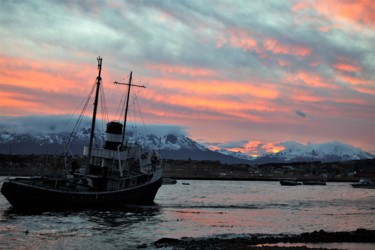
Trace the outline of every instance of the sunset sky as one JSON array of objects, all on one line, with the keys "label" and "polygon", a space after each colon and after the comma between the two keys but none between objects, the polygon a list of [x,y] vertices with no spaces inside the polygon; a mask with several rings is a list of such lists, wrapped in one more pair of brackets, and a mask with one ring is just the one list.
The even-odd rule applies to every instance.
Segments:
[{"label": "sunset sky", "polygon": [[232,1],[228,0],[206,1],[88,1],[38,0],[22,1],[2,0],[0,5],[0,118],[4,121],[10,117],[63,115],[75,113],[78,106],[89,93],[97,74],[97,56],[104,58],[102,75],[110,119],[116,113],[117,101],[121,98],[124,86],[113,85],[113,81],[127,81],[129,73],[133,70],[134,84],[147,85],[147,89],[135,90],[145,123],[179,128],[194,140],[204,143],[212,148],[225,148],[254,155],[264,152],[276,152],[282,149],[282,142],[293,141],[305,144],[339,141],[375,154],[375,3],[371,0],[352,0],[282,1],[276,0]]}]

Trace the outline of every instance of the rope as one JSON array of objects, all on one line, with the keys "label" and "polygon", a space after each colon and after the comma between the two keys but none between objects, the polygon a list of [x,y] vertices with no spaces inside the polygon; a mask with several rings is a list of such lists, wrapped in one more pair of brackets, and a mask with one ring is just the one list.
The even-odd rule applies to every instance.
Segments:
[{"label": "rope", "polygon": [[82,122],[83,117],[86,110],[89,102],[91,98],[93,92],[95,88],[95,82],[91,90],[84,103],[84,105],[78,118],[74,127],[65,144],[64,153],[68,153],[66,151],[69,149],[70,154],[72,155],[72,153],[70,150],[70,146],[72,143],[72,139],[74,134],[75,135]]},{"label": "rope", "polygon": [[138,100],[138,96],[136,99],[136,101],[137,105],[139,114],[140,114],[140,116],[144,129],[147,135],[148,134],[149,134],[146,126],[144,120],[140,107]]},{"label": "rope", "polygon": [[108,112],[106,102],[105,94],[103,84],[101,84],[100,98],[101,108],[101,112],[103,117],[102,122],[102,131],[106,130],[105,129],[105,126],[108,121],[109,123]]}]

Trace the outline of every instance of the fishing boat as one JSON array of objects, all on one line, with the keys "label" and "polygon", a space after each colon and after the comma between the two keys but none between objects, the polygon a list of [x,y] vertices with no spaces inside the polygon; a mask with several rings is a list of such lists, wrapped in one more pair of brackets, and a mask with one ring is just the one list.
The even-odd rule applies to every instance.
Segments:
[{"label": "fishing boat", "polygon": [[162,180],[162,185],[170,185],[177,184],[177,182],[176,178],[172,177],[164,177]]},{"label": "fishing boat", "polygon": [[327,185],[326,182],[327,181],[321,180],[305,180],[301,182],[304,184],[302,185]]},{"label": "fishing boat", "polygon": [[360,179],[359,182],[351,184],[353,188],[360,188],[375,189],[375,182],[371,181],[373,180],[367,179]]},{"label": "fishing boat", "polygon": [[84,147],[83,154],[86,161],[80,165],[78,161],[71,161],[70,170],[63,175],[53,177],[49,176],[40,176],[25,178],[9,178],[4,181],[1,192],[15,209],[25,210],[74,209],[92,209],[121,207],[130,204],[152,204],[158,190],[162,182],[162,160],[157,151],[147,152],[137,143],[129,143],[125,138],[125,132],[131,87],[145,87],[138,85],[132,84],[132,71],[127,83],[114,83],[127,86],[127,98],[125,110],[123,117],[123,124],[119,121],[112,121],[107,123],[105,134],[105,141],[101,148],[94,145],[96,117],[99,96],[101,91],[101,79],[102,58],[98,57],[98,74],[94,87],[96,87],[94,105],[92,116],[89,145]]},{"label": "fishing boat", "polygon": [[302,185],[302,182],[298,182],[297,180],[293,179],[289,179],[285,180],[281,180],[279,181],[282,186],[293,186]]}]

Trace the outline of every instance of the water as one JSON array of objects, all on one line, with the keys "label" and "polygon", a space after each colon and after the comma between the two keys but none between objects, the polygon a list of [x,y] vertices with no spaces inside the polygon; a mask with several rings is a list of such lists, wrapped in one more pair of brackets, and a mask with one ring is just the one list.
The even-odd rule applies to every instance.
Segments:
[{"label": "water", "polygon": [[[325,186],[303,186],[285,187],[276,182],[216,181],[192,181],[181,181],[174,185],[165,185],[161,187],[155,199],[156,205],[144,207],[133,207],[120,211],[46,212],[38,215],[22,214],[13,212],[8,202],[0,194],[0,249],[133,249],[143,244],[147,244],[151,248],[150,243],[164,237],[178,238],[183,237],[202,237],[218,235],[222,237],[230,237],[239,235],[264,233],[268,234],[289,233],[297,234],[322,229],[326,231],[351,231],[360,228],[375,230],[375,190],[367,189],[354,189],[347,183],[329,183]],[[182,182],[187,182],[191,185],[182,185]]]}]

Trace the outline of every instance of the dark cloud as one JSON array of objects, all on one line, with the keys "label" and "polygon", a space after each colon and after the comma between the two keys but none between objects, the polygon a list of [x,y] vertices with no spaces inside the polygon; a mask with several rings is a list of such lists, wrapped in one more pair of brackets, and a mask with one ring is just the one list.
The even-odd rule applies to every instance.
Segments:
[{"label": "dark cloud", "polygon": [[[61,115],[57,116],[22,116],[16,117],[0,116],[1,123],[0,124],[0,131],[5,131],[10,133],[23,134],[40,134],[67,133],[71,133],[79,120],[78,116],[66,115]],[[162,137],[169,134],[180,135],[188,135],[185,128],[181,126],[171,125],[166,125],[154,124],[146,125],[131,123],[127,126],[127,131],[131,131],[144,134],[151,134]],[[91,125],[91,118],[84,116],[79,123],[79,128],[89,128]],[[96,129],[104,131],[104,129],[102,120],[98,120]]]},{"label": "dark cloud", "polygon": [[[297,11],[293,9],[294,1],[154,1],[37,1],[0,1],[0,34],[2,38],[1,56],[21,59],[7,69],[7,61],[1,64],[1,76],[6,69],[15,75],[21,70],[48,74],[57,78],[69,78],[80,83],[86,81],[65,71],[56,71],[55,66],[36,68],[20,61],[30,61],[45,65],[52,61],[69,64],[91,64],[99,54],[104,58],[105,72],[110,80],[118,80],[119,76],[133,70],[151,81],[150,87],[157,98],[148,98],[145,105],[148,109],[147,118],[168,123],[175,122],[182,125],[178,130],[191,130],[193,121],[201,120],[194,132],[200,138],[206,133],[201,124],[209,128],[226,124],[228,137],[238,133],[234,140],[250,137],[250,133],[256,133],[263,138],[288,135],[298,137],[302,136],[325,137],[329,128],[322,130],[314,129],[308,130],[303,118],[291,125],[288,119],[296,115],[305,118],[307,114],[317,120],[308,126],[334,126],[332,130],[349,119],[351,126],[345,135],[334,134],[341,137],[350,135],[357,140],[361,136],[373,147],[374,137],[364,135],[371,133],[374,125],[373,108],[375,69],[373,46],[375,42],[374,27],[354,25],[349,21],[324,16],[312,7]],[[210,79],[220,88],[220,83],[237,81],[245,85],[261,87],[265,84],[279,96],[265,100],[250,93],[234,94],[229,91],[216,96],[209,93],[202,93],[201,99],[228,101],[234,105],[221,108],[204,107],[204,101],[199,107],[185,105],[177,99],[167,103],[168,97],[174,95],[184,99],[196,93],[176,86],[182,78],[199,89]],[[64,92],[32,87],[15,87],[12,82],[1,82],[1,89],[18,102],[33,103],[39,102],[54,113],[65,103],[67,109],[75,108],[73,99],[82,99],[77,90]],[[160,70],[145,66],[150,65],[171,65],[185,69],[202,69],[214,72],[213,76],[198,76]],[[340,73],[334,65],[339,62],[354,65],[358,70]],[[255,108],[250,101],[247,107],[240,106],[250,98],[265,108]],[[170,80],[168,90],[153,83],[154,78],[157,84],[165,79]],[[12,108],[8,106],[0,109],[2,115],[12,115]],[[26,106],[13,111],[13,115],[30,111]],[[298,46],[309,51],[304,56],[295,52]],[[111,89],[107,100],[115,99],[116,93]],[[326,109],[327,114],[316,111]],[[294,108],[303,106],[303,111]],[[367,132],[362,135],[356,131]]]},{"label": "dark cloud", "polygon": [[306,114],[300,110],[295,110],[296,115],[301,117],[304,118],[306,117]]}]

